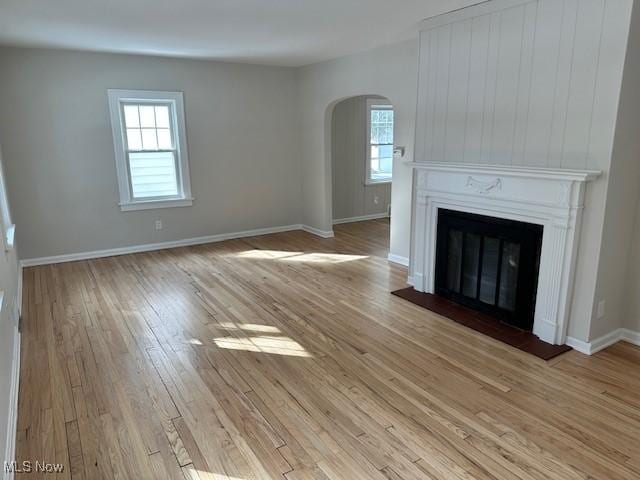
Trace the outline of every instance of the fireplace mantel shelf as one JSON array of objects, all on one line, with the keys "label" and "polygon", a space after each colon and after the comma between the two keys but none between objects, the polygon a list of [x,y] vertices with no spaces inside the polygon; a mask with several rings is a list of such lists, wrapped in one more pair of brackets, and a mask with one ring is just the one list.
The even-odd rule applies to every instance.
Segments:
[{"label": "fireplace mantel shelf", "polygon": [[587,182],[594,180],[603,173],[599,171],[510,166],[430,162],[407,162],[416,172],[413,200],[412,245],[410,264],[410,282],[416,290],[434,294],[438,209],[445,209],[542,225],[544,230],[533,332],[543,340],[553,344],[564,344],[569,317],[575,268]]},{"label": "fireplace mantel shelf", "polygon": [[586,182],[594,180],[603,174],[601,171],[593,170],[584,170],[538,167],[513,166],[509,165],[495,165],[473,164],[441,162],[405,162],[405,164],[415,169],[421,169],[445,172],[458,172],[467,173],[490,174],[503,176],[563,180]]}]

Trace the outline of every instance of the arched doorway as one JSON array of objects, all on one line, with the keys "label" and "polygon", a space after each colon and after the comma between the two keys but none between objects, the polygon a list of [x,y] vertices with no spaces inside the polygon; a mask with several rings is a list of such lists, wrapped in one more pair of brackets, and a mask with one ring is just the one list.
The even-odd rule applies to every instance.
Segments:
[{"label": "arched doorway", "polygon": [[333,105],[327,127],[329,135],[328,147],[330,174],[330,208],[332,224],[337,225],[376,220],[389,222],[393,176],[394,144],[394,106],[388,98],[380,95],[359,95],[342,99]]}]

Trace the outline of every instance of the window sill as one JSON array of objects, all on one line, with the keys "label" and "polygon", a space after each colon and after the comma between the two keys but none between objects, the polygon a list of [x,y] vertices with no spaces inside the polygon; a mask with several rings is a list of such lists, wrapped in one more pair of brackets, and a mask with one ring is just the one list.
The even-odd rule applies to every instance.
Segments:
[{"label": "window sill", "polygon": [[6,230],[5,235],[5,250],[8,251],[12,250],[14,248],[15,234],[15,225],[12,225]]},{"label": "window sill", "polygon": [[392,180],[387,180],[373,181],[369,180],[364,182],[364,185],[367,186],[379,185],[386,184],[391,184],[392,182]]},{"label": "window sill", "polygon": [[127,211],[144,210],[168,208],[192,206],[194,198],[190,197],[191,198],[177,199],[172,199],[168,200],[164,199],[160,200],[153,200],[139,201],[127,203],[121,203],[119,204],[121,211]]}]

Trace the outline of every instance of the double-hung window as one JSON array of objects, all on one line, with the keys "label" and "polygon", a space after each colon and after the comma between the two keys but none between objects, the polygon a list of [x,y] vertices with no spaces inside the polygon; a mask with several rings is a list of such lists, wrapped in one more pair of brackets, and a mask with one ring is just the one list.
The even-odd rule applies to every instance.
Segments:
[{"label": "double-hung window", "polygon": [[122,210],[132,210],[184,206],[192,205],[187,152],[183,100],[182,92],[135,91],[127,90],[109,90],[108,95],[115,149],[116,165],[120,195],[120,206]]},{"label": "double-hung window", "polygon": [[392,178],[393,154],[394,146],[394,111],[392,106],[379,99],[368,99],[367,104],[367,159],[365,183],[369,184],[391,182]]}]

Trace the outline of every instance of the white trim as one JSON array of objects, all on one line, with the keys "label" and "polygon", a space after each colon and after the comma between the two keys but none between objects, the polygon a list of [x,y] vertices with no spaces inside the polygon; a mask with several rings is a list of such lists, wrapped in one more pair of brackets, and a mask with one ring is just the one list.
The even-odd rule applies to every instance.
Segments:
[{"label": "white trim", "polygon": [[333,230],[324,231],[307,225],[301,225],[301,229],[306,232],[310,233],[323,238],[332,238],[335,236]]},{"label": "white trim", "polygon": [[636,332],[632,330],[624,328],[620,328],[598,338],[591,342],[587,342],[571,337],[567,337],[566,344],[578,351],[587,355],[592,355],[604,349],[621,341],[625,341],[634,345],[640,346],[640,332]]},{"label": "white trim", "polygon": [[640,332],[638,332],[628,329],[624,328],[623,330],[622,328],[622,340],[637,346],[640,346]]},{"label": "white trim", "polygon": [[186,199],[164,200],[150,200],[138,201],[121,204],[119,204],[121,211],[127,211],[144,210],[164,208],[192,206],[194,198],[184,198]]},{"label": "white trim", "polygon": [[587,182],[594,180],[602,175],[602,171],[590,170],[558,169],[554,168],[536,167],[493,165],[470,164],[460,163],[436,162],[405,162],[406,165],[418,169],[425,169],[433,171],[443,172],[473,174],[498,175],[505,177],[515,177],[534,178],[550,180],[561,180]]},{"label": "white trim", "polygon": [[28,267],[51,264],[92,259],[173,248],[213,243],[234,239],[265,235],[291,231],[302,230],[324,238],[329,238],[333,237],[333,231],[326,232],[305,225],[297,224],[285,226],[272,227],[228,233],[163,242],[130,246],[93,251],[26,259],[20,260],[20,267]]},{"label": "white trim", "polygon": [[586,355],[590,355],[591,346],[590,346],[589,342],[585,342],[573,337],[567,336],[566,341],[566,345],[570,346],[575,350]]},{"label": "white trim", "polygon": [[[366,132],[365,155],[365,174],[364,185],[368,186],[392,183],[392,179],[377,180],[371,180],[371,111],[374,106],[389,107],[387,109],[395,112],[394,108],[392,104],[389,100],[382,98],[366,98]],[[394,142],[395,140],[395,113],[394,114]],[[394,151],[395,149],[395,142],[394,144]]]},{"label": "white trim", "polygon": [[390,253],[389,253],[387,258],[389,262],[390,262],[401,265],[407,267],[409,266],[409,258]]},{"label": "white trim", "polygon": [[11,224],[6,230],[5,235],[5,247],[6,251],[10,251],[14,248],[15,240],[15,224]]},{"label": "white trim", "polygon": [[[183,93],[179,92],[132,90],[108,89],[107,91],[113,139],[120,200],[119,204],[122,211],[127,211],[156,208],[182,207],[191,205],[192,196],[190,180]],[[130,173],[128,166],[125,129],[121,105],[126,102],[137,103],[152,103],[162,102],[170,105],[173,137],[177,138],[174,147],[177,158],[176,167],[176,177],[178,193],[175,197],[137,200],[132,197]]]},{"label": "white trim", "polygon": [[621,328],[603,336],[598,338],[591,342],[587,342],[571,337],[567,337],[566,342],[567,345],[584,354],[588,355],[592,355],[618,342],[622,339],[621,333]]},{"label": "white trim", "polygon": [[2,153],[0,145],[0,207],[1,213],[0,220],[0,224],[3,230],[4,235],[2,239],[5,251],[13,250],[15,237],[15,224],[12,222],[7,190],[4,175],[4,171]]},{"label": "white trim", "polygon": [[389,218],[388,212],[379,213],[359,216],[352,217],[339,219],[333,219],[333,225],[334,225],[359,222],[378,219]]},{"label": "white trim", "polygon": [[623,329],[618,329],[594,340],[589,344],[589,348],[590,354],[596,353],[622,340],[623,336]]},{"label": "white trim", "polygon": [[585,192],[587,181],[597,178],[601,172],[543,168],[426,162],[409,162],[416,171],[415,187],[412,202],[412,245],[409,274],[417,291],[433,293],[435,289],[435,273],[438,215],[440,208],[525,222],[544,226],[533,333],[546,342],[560,345],[565,344],[573,286]]},{"label": "white trim", "polygon": [[[6,445],[4,461],[11,461],[15,460],[16,432],[17,427],[18,409],[19,378],[20,374],[20,334],[18,330],[17,323],[14,318],[14,339],[12,361],[11,383],[10,388],[9,405],[6,438]],[[14,477],[14,472],[4,472],[4,480],[12,480]]]},{"label": "white trim", "polygon": [[534,2],[538,0],[479,0],[476,4],[424,19],[419,26],[420,31],[429,30],[453,23],[497,12],[528,3]]}]

